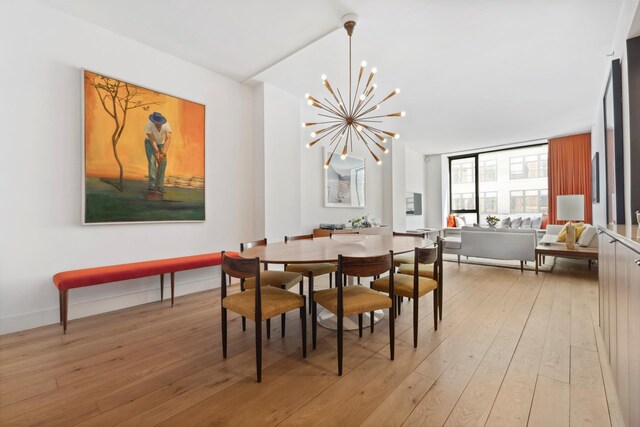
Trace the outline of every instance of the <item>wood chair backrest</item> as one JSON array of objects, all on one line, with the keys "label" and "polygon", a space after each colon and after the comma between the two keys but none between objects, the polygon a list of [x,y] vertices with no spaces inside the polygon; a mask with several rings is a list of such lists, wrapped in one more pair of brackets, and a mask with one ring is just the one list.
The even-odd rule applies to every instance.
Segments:
[{"label": "wood chair backrest", "polygon": [[289,236],[285,236],[284,240],[286,244],[288,241],[303,240],[313,239],[313,234],[304,234],[306,235]]},{"label": "wood chair backrest", "polygon": [[375,257],[351,257],[339,255],[339,261],[338,266],[339,276],[344,275],[355,277],[373,277],[393,270],[393,254],[391,251],[389,254]]},{"label": "wood chair backrest", "polygon": [[221,267],[222,271],[221,278],[221,305],[227,294],[226,275],[244,280],[251,277],[255,277],[255,318],[257,322],[261,317],[262,308],[261,301],[260,264],[259,258],[248,259],[232,257],[227,256],[223,250],[222,255],[222,262]]},{"label": "wood chair backrest", "polygon": [[244,243],[240,243],[240,250],[241,252],[247,249],[258,246],[266,246],[267,244],[267,239],[265,238],[260,240],[249,242]]},{"label": "wood chair backrest", "polygon": [[420,264],[435,264],[438,260],[438,247],[427,247],[421,248],[415,247],[415,260]]}]

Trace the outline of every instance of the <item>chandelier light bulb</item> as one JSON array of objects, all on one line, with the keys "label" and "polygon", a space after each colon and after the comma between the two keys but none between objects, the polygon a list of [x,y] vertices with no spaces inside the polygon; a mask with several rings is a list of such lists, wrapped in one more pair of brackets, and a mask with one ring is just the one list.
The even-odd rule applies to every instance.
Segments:
[{"label": "chandelier light bulb", "polygon": [[371,73],[375,74],[376,72],[377,74],[377,68],[375,67],[371,69]]},{"label": "chandelier light bulb", "polygon": [[396,94],[399,94],[400,93],[400,89],[398,88],[396,88],[395,91]]},{"label": "chandelier light bulb", "polygon": [[381,160],[377,160],[376,164],[377,163],[379,165],[383,164],[382,163],[382,161]]},{"label": "chandelier light bulb", "polygon": [[367,64],[366,61],[363,60],[361,63],[361,67],[366,67]]},{"label": "chandelier light bulb", "polygon": [[366,97],[365,97],[364,93],[363,95],[361,95],[359,99],[361,100],[359,101],[364,101]]},{"label": "chandelier light bulb", "polygon": [[327,78],[326,74],[322,74],[321,77],[321,78],[324,82]]},{"label": "chandelier light bulb", "polygon": [[305,96],[306,99],[308,99],[310,95],[309,93],[306,93]]},{"label": "chandelier light bulb", "polygon": [[325,163],[324,168],[324,169],[328,169],[329,167],[327,163]]},{"label": "chandelier light bulb", "polygon": [[401,112],[401,117],[405,117],[406,116],[406,112],[404,111]]},{"label": "chandelier light bulb", "polygon": [[308,100],[307,104],[311,106],[312,104],[313,106],[313,101],[312,100]]},{"label": "chandelier light bulb", "polygon": [[400,134],[395,133],[397,134],[394,135],[394,139],[398,140],[399,138],[400,140]]},{"label": "chandelier light bulb", "polygon": [[386,138],[383,138],[382,141],[384,143],[388,142],[387,141]]},{"label": "chandelier light bulb", "polygon": [[377,88],[377,84],[373,83],[375,84],[372,85],[374,90]]},{"label": "chandelier light bulb", "polygon": [[306,145],[307,150],[308,149],[312,147],[311,146],[308,142]]},{"label": "chandelier light bulb", "polygon": [[340,155],[341,160],[345,160],[346,159],[346,155],[342,154],[341,153],[341,157]]},{"label": "chandelier light bulb", "polygon": [[383,151],[385,154],[389,152],[388,148],[384,148],[386,149]]},{"label": "chandelier light bulb", "polygon": [[310,132],[310,136],[313,138],[316,137],[316,132],[312,132],[311,134]]},{"label": "chandelier light bulb", "polygon": [[360,132],[361,132],[363,128],[361,128],[363,127],[359,125],[355,128]]},{"label": "chandelier light bulb", "polygon": [[302,125],[303,128],[307,126],[307,123],[303,122]]},{"label": "chandelier light bulb", "polygon": [[380,108],[380,106],[378,103],[375,107],[376,110]]}]

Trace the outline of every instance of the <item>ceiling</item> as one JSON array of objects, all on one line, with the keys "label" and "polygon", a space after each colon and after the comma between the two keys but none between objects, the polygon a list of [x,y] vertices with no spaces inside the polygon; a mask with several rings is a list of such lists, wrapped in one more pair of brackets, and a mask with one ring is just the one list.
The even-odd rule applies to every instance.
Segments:
[{"label": "ceiling", "polygon": [[339,26],[342,15],[352,12],[361,16],[353,37],[354,68],[363,59],[379,70],[376,77],[380,93],[385,94],[399,86],[403,92],[388,101],[387,112],[408,111],[404,119],[389,119],[389,130],[397,131],[409,147],[426,154],[449,152],[538,139],[590,129],[600,97],[622,0],[323,0],[234,0],[152,0],[39,0],[43,3],[241,82],[263,81],[302,97],[307,92],[323,97],[320,75],[326,73],[334,87],[346,88],[347,75],[347,35]]}]

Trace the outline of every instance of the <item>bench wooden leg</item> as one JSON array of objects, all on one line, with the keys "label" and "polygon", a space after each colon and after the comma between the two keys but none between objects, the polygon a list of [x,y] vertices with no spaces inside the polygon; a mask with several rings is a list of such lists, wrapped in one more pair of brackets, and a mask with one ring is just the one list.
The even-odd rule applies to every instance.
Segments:
[{"label": "bench wooden leg", "polygon": [[174,304],[174,298],[175,280],[175,274],[173,271],[171,274],[171,305],[173,308]]},{"label": "bench wooden leg", "polygon": [[63,328],[63,332],[66,336],[67,327],[68,315],[68,290],[64,290],[66,291],[62,291],[62,314]]},{"label": "bench wooden leg", "polygon": [[163,301],[164,287],[164,274],[160,274],[160,286],[161,302]]},{"label": "bench wooden leg", "polygon": [[60,319],[59,324],[62,325],[63,323],[63,291],[59,290],[59,315]]}]

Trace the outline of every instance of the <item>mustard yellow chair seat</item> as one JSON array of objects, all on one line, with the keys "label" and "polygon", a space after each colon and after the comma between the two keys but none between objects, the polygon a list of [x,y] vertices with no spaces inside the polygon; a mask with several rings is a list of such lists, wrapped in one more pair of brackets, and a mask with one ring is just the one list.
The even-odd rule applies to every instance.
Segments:
[{"label": "mustard yellow chair seat", "polygon": [[[266,286],[261,289],[262,320],[266,320],[294,309],[299,308],[304,306],[303,298],[298,294],[270,286]],[[239,314],[247,318],[255,320],[255,289],[244,291],[225,297],[222,303],[223,307]]]},{"label": "mustard yellow chair seat", "polygon": [[[418,276],[434,279],[434,273],[433,264],[418,264]],[[410,275],[414,275],[414,264],[413,263],[409,264],[403,264],[399,266],[398,273],[403,274]]]},{"label": "mustard yellow chair seat", "polygon": [[294,272],[299,273],[306,277],[309,277],[309,271],[315,277],[326,274],[332,273],[337,271],[337,265],[332,263],[312,263],[308,264],[291,264],[287,265],[286,270],[288,272]]},{"label": "mustard yellow chair seat", "polygon": [[[344,316],[349,316],[353,315],[391,307],[393,303],[388,296],[362,286],[352,285],[343,288],[343,310]],[[314,293],[314,301],[321,305],[333,313],[337,315],[338,303],[338,288],[322,289]]]},{"label": "mustard yellow chair seat", "polygon": [[[261,271],[260,276],[260,281],[262,286],[271,286],[281,288],[283,284],[285,289],[289,289],[294,286],[298,285],[302,279],[302,275],[298,273],[266,270],[267,271]],[[247,278],[244,283],[245,289],[255,289],[255,278]]]},{"label": "mustard yellow chair seat", "polygon": [[404,254],[400,254],[394,255],[393,261],[394,263],[394,267],[398,267],[403,264],[413,264],[414,262],[414,255],[413,250],[412,252]]},{"label": "mustard yellow chair seat", "polygon": [[[394,293],[399,296],[413,298],[414,276],[403,274],[394,274]],[[437,288],[437,283],[435,280],[423,277],[418,277],[418,298],[432,291]],[[389,289],[389,276],[385,276],[372,282],[372,289],[376,290],[376,291],[388,293]]]}]

